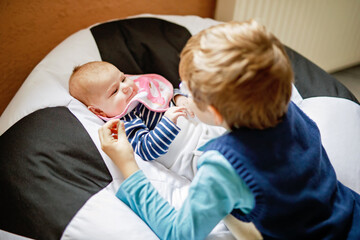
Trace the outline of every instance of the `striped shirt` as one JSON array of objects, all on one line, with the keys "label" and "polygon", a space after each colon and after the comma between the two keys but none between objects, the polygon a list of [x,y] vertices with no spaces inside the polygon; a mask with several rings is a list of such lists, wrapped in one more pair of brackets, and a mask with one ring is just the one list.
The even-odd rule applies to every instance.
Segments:
[{"label": "striped shirt", "polygon": [[126,134],[136,154],[140,156],[143,160],[150,161],[155,159],[166,153],[171,143],[176,137],[180,130],[171,120],[164,116],[164,112],[155,112],[148,109],[142,104],[138,104],[135,109],[120,119],[124,121]]}]

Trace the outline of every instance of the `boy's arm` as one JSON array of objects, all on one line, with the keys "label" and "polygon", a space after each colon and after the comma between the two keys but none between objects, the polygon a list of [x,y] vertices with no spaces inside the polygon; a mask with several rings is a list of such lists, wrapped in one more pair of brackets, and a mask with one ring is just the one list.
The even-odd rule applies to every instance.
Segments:
[{"label": "boy's arm", "polygon": [[[203,163],[190,186],[188,195],[180,209],[176,210],[164,199],[161,196],[145,176],[141,170],[136,172],[124,181],[117,192],[116,196],[126,204],[150,226],[160,239],[205,239],[216,224],[235,208],[241,209],[246,214],[252,210],[255,204],[253,195],[232,166],[223,156],[218,154],[218,152],[213,151],[203,155],[199,161]],[[208,160],[203,161],[204,157]]]}]

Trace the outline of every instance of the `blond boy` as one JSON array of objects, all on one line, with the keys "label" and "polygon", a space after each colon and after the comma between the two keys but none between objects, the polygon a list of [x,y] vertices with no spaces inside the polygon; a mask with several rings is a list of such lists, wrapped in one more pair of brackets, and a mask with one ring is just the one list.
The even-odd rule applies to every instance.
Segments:
[{"label": "blond boy", "polygon": [[[120,123],[118,130],[119,140],[113,140],[109,129],[117,125],[116,121],[107,123],[99,132],[103,150],[109,155],[127,179],[121,185],[116,196],[134,210],[152,229],[162,239],[204,239],[218,222],[224,218],[230,229],[238,239],[244,238],[250,231],[252,237],[270,239],[360,239],[360,196],[337,181],[334,170],[322,145],[318,128],[294,103],[290,102],[293,75],[290,62],[280,41],[255,21],[242,22],[234,22],[222,24],[207,29],[192,37],[182,51],[180,65],[180,77],[189,89],[191,106],[198,118],[203,122],[227,128],[228,132],[222,136],[210,142],[203,147],[204,152],[198,162],[198,171],[190,187],[188,196],[180,210],[175,210],[157,193],[136,164],[130,146],[122,144],[126,139]],[[252,228],[242,228],[242,221],[252,222],[262,235],[260,235]]]}]

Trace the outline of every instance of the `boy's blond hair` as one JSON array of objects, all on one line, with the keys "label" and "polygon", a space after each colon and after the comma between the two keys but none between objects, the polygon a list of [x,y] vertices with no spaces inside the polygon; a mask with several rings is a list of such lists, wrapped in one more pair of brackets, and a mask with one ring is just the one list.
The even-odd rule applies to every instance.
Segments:
[{"label": "boy's blond hair", "polygon": [[279,122],[286,112],[291,95],[293,76],[291,64],[283,47],[278,39],[255,21],[251,20],[244,22],[231,22],[214,26],[204,30],[191,38],[182,51],[179,70],[181,78],[187,84],[197,106],[202,110],[208,105],[215,107],[224,118],[230,128],[245,127],[263,129],[275,126]]}]

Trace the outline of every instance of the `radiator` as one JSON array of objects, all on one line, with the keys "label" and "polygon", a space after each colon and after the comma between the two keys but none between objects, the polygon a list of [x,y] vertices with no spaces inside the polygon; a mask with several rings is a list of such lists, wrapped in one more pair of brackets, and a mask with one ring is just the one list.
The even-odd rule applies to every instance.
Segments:
[{"label": "radiator", "polygon": [[264,25],[282,41],[286,45],[290,47],[309,59],[326,71],[331,72],[355,65],[360,63],[360,0],[217,0],[215,19],[222,21],[255,19]]}]

